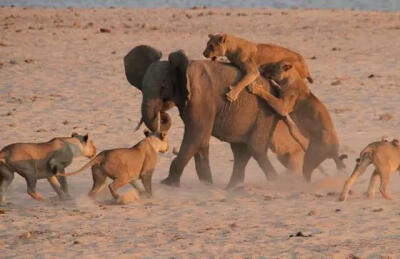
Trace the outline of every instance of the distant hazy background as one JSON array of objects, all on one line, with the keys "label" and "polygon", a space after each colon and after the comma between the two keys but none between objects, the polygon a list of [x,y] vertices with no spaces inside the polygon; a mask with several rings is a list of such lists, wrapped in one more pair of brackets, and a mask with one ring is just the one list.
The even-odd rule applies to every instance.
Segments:
[{"label": "distant hazy background", "polygon": [[278,1],[248,0],[0,0],[0,5],[30,6],[45,7],[64,7],[68,6],[79,7],[108,7],[112,6],[119,7],[188,7],[196,6],[231,7],[264,7],[287,8],[295,7],[316,8],[334,8],[347,9],[370,10],[380,10],[393,11],[400,10],[400,0],[282,0]]}]

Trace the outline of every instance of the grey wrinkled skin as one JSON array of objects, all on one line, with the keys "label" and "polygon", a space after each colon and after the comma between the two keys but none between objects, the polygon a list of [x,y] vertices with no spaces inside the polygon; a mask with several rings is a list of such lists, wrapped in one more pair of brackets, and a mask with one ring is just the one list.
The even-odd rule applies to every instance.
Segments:
[{"label": "grey wrinkled skin", "polygon": [[[212,183],[212,176],[209,161],[209,145],[210,137],[213,136],[223,141],[230,143],[234,158],[233,172],[229,182],[228,189],[244,182],[245,168],[250,158],[254,157],[268,179],[276,179],[276,173],[266,154],[271,136],[280,117],[264,102],[246,91],[242,92],[234,103],[227,102],[225,96],[227,86],[231,85],[242,76],[240,70],[231,65],[207,60],[197,61],[189,61],[183,51],[174,52],[170,54],[167,61],[159,61],[158,51],[149,47],[138,46],[145,51],[154,51],[154,55],[130,55],[133,51],[125,57],[125,68],[127,76],[133,73],[132,66],[137,63],[148,66],[144,75],[135,74],[135,80],[128,79],[129,83],[135,81],[134,86],[141,90],[143,94],[142,111],[143,120],[146,126],[153,131],[157,129],[157,113],[162,112],[164,116],[169,114],[165,111],[176,105],[179,110],[180,116],[185,124],[184,137],[178,154],[171,164],[168,177],[161,182],[165,184],[179,187],[182,171],[190,159],[194,156],[196,169],[199,179],[207,183]],[[258,83],[268,87],[269,83],[260,78]],[[142,60],[143,56],[147,57],[152,56],[157,58]]]}]

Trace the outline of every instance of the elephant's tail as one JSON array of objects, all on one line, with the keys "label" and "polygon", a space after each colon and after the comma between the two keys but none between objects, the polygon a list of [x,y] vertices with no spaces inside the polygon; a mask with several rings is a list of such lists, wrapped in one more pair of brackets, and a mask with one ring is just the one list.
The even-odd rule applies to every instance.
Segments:
[{"label": "elephant's tail", "polygon": [[73,172],[67,173],[59,173],[59,175],[64,176],[69,176],[76,175],[81,173],[88,168],[103,161],[104,157],[104,156],[101,152],[100,154],[95,157],[95,158],[88,162],[88,163],[78,170]]}]

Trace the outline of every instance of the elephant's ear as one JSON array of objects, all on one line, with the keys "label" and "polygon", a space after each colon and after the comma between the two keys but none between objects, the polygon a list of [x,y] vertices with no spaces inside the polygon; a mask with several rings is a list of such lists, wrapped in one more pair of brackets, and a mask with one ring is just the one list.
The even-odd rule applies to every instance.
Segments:
[{"label": "elephant's ear", "polygon": [[187,79],[187,68],[189,64],[189,60],[183,50],[179,50],[170,54],[168,58],[170,64],[171,72],[173,83],[176,87],[183,99],[185,104],[186,104],[188,100],[190,100],[191,95],[189,83]]},{"label": "elephant's ear", "polygon": [[152,63],[157,61],[161,59],[162,53],[154,48],[146,45],[139,45],[132,49],[124,58],[125,72],[128,82],[140,90],[142,89],[142,81],[145,73],[147,69]]}]

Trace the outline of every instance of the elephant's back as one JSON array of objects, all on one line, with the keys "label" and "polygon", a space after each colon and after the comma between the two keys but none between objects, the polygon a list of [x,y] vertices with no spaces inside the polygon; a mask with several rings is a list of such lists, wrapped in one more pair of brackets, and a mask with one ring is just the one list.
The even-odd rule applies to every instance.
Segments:
[{"label": "elephant's back", "polygon": [[[208,101],[210,109],[214,108],[216,112],[214,125],[212,135],[223,141],[234,143],[244,143],[248,141],[248,137],[256,126],[268,119],[273,115],[271,110],[267,104],[263,101],[258,99],[255,95],[251,94],[245,89],[241,92],[237,100],[232,103],[227,101],[225,95],[227,88],[241,78],[242,74],[239,69],[232,65],[218,62],[217,61],[194,61],[190,66],[194,71],[188,73],[189,75],[193,73],[199,75],[195,81],[197,85],[192,85],[191,89],[201,88],[199,92],[201,97]],[[265,82],[261,78],[260,83]]]}]

